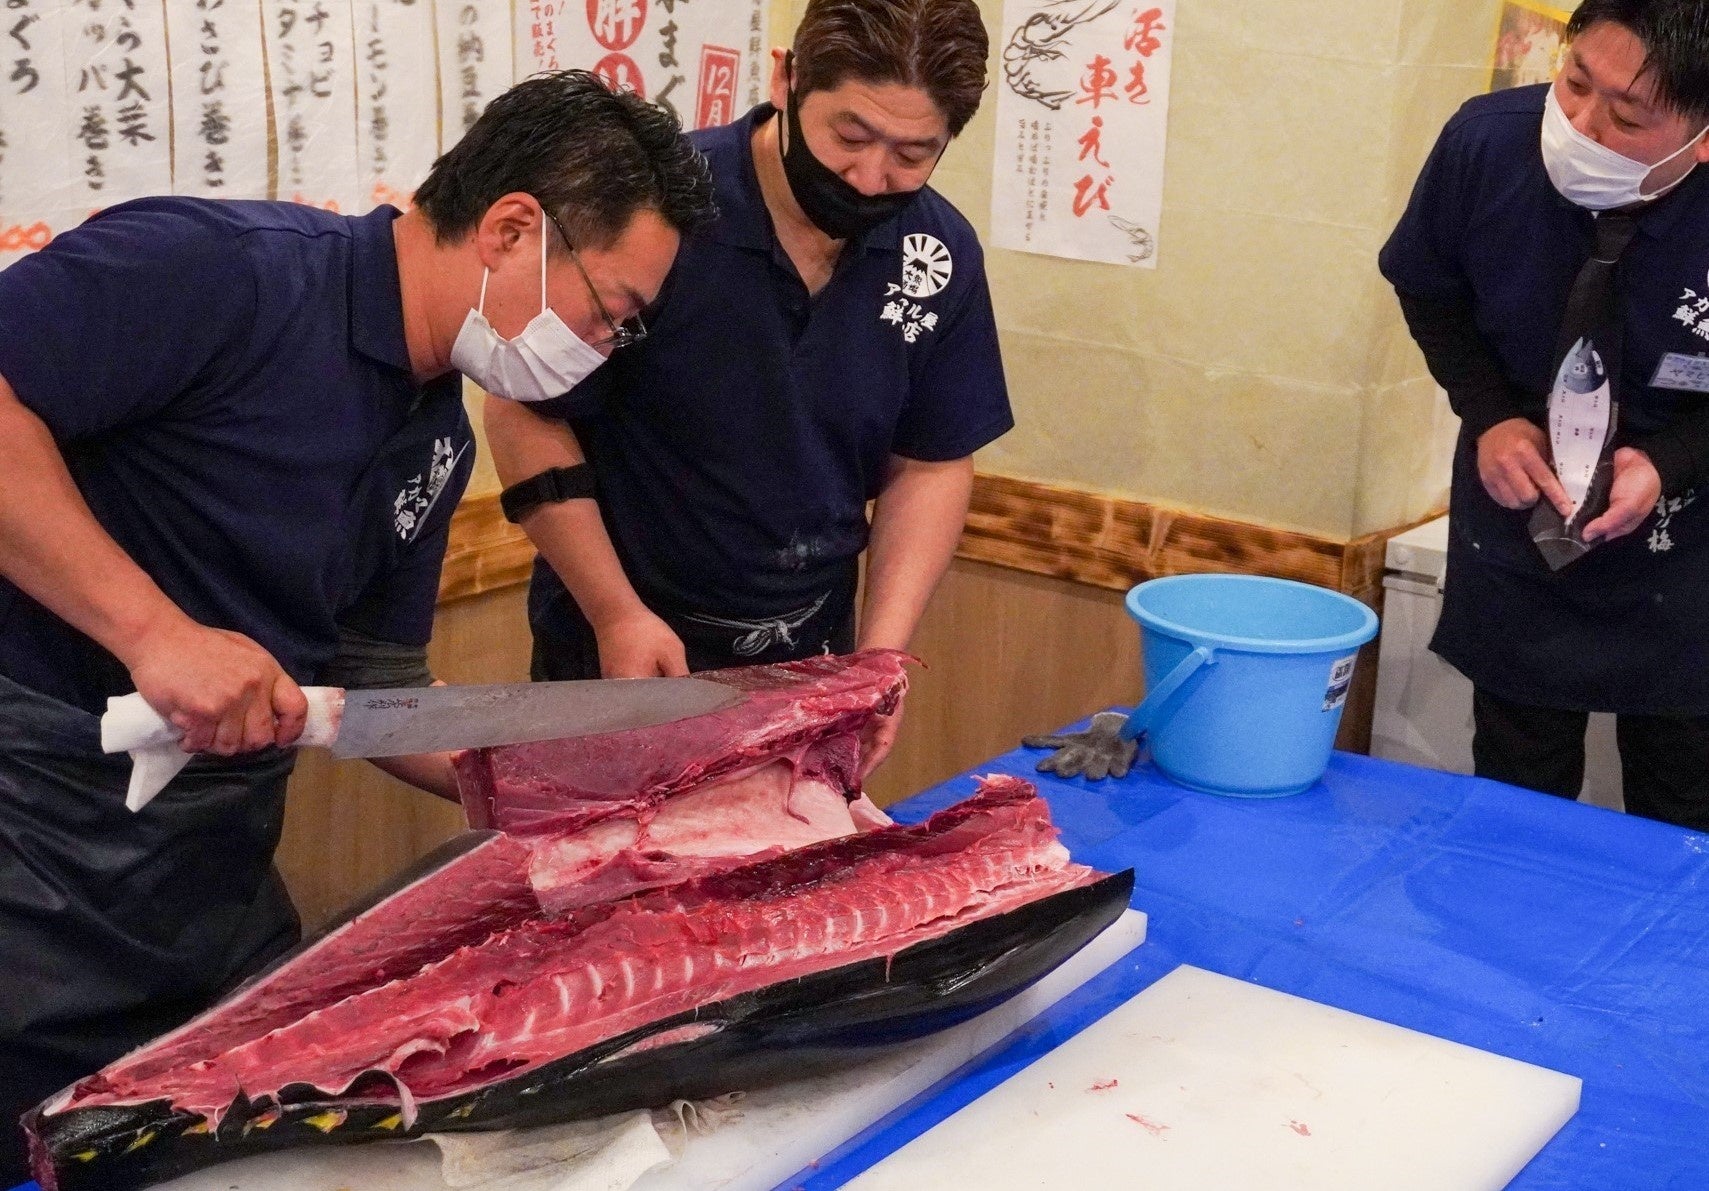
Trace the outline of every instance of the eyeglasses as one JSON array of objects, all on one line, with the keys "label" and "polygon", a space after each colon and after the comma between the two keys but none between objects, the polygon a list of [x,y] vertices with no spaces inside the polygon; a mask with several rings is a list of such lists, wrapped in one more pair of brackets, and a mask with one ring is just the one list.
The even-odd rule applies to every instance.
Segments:
[{"label": "eyeglasses", "polygon": [[638,314],[620,323],[612,316],[600,297],[580,259],[578,252],[557,219],[543,209],[544,214],[558,231],[578,272],[581,276],[598,313],[610,332],[607,337],[590,345],[597,348],[608,346],[615,350],[638,343],[647,337],[648,331]]}]

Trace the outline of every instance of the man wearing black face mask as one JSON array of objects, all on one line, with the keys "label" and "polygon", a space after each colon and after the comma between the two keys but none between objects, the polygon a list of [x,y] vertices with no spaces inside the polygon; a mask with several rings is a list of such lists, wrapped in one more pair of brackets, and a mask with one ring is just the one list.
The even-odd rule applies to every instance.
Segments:
[{"label": "man wearing black face mask", "polygon": [[[694,134],[713,169],[720,219],[684,244],[643,342],[619,354],[563,400],[532,405],[488,402],[487,428],[510,514],[540,547],[530,605],[537,679],[669,674],[907,643],[955,550],[972,485],[971,453],[1012,426],[979,244],[965,219],[926,185],[948,143],[974,114],[984,87],[987,38],[974,0],[810,0],[791,53],[775,50],[771,100],[732,125]],[[865,742],[863,774],[879,763],[894,738],[897,716]],[[855,597],[858,557],[869,547],[865,602],[857,623]]]}]

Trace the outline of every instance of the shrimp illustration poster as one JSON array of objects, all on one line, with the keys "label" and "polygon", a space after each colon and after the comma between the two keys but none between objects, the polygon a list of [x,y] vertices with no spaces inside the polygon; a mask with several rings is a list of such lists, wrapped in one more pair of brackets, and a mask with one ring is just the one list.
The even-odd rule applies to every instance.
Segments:
[{"label": "shrimp illustration poster", "polygon": [[1009,0],[1004,9],[993,186],[993,242],[1001,247],[1076,259],[1155,268],[1162,201],[1171,55],[1175,33],[1175,0]]}]

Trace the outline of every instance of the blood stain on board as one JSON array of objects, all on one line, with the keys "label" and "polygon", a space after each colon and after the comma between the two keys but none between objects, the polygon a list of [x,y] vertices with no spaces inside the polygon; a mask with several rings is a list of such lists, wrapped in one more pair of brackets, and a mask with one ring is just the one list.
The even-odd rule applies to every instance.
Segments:
[{"label": "blood stain on board", "polygon": [[1309,1128],[1305,1123],[1297,1121],[1290,1121],[1286,1127],[1302,1137],[1310,1137],[1311,1133]]},{"label": "blood stain on board", "polygon": [[1152,1122],[1141,1116],[1133,1113],[1125,1113],[1125,1117],[1147,1131],[1153,1136],[1161,1139],[1164,1132],[1169,1129],[1169,1126]]},{"label": "blood stain on board", "polygon": [[1089,1092],[1103,1092],[1116,1088],[1119,1084],[1119,1080],[1114,1077],[1106,1081],[1101,1081],[1095,1082],[1086,1090]]}]

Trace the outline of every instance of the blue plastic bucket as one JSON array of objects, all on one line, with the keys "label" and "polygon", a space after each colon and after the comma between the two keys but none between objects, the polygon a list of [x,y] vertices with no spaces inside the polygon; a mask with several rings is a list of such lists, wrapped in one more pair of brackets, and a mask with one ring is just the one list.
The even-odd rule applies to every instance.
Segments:
[{"label": "blue plastic bucket", "polygon": [[1305,583],[1248,575],[1198,574],[1161,578],[1135,586],[1126,597],[1127,610],[1140,623],[1147,695],[1123,732],[1129,738],[1145,732],[1156,767],[1172,779],[1193,789],[1246,797],[1273,797],[1299,793],[1314,784],[1326,769],[1352,677],[1358,648],[1375,636],[1379,620],[1369,608],[1347,596]]}]

